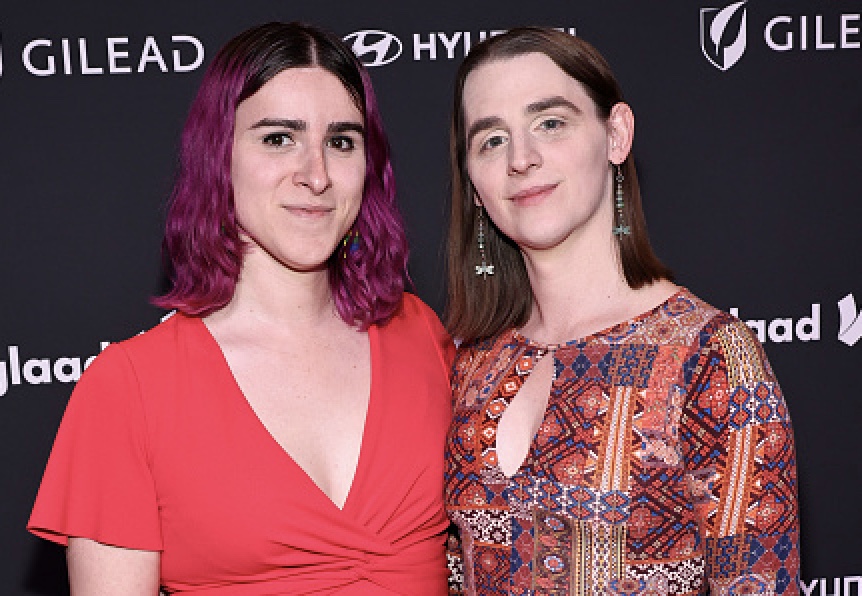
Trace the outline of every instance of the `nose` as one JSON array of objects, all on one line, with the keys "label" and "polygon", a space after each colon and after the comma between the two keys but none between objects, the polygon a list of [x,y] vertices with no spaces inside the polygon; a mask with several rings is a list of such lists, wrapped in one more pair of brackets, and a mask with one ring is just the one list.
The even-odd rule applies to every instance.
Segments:
[{"label": "nose", "polygon": [[295,185],[307,187],[313,194],[317,195],[321,194],[331,185],[331,181],[328,172],[325,155],[322,148],[314,148],[305,152],[293,177]]},{"label": "nose", "polygon": [[508,167],[510,175],[521,175],[525,174],[532,168],[539,168],[542,164],[542,158],[540,153],[535,145],[535,141],[528,135],[513,135],[510,140],[509,146]]}]

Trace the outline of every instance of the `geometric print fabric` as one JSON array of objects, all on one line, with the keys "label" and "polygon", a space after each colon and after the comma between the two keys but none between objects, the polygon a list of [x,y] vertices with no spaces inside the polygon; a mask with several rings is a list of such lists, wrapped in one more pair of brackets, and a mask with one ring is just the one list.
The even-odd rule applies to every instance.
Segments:
[{"label": "geometric print fabric", "polygon": [[[656,308],[604,332],[558,346],[541,346],[513,330],[461,347],[453,372],[455,416],[447,442],[446,500],[450,515],[461,533],[460,551],[454,540],[450,555],[464,563],[463,583],[452,592],[474,594],[670,595],[716,593],[798,594],[798,516],[793,436],[785,401],[760,344],[745,325],[682,290]],[[554,376],[545,414],[521,467],[508,479],[496,461],[496,429],[502,415],[540,358],[553,358]]]}]

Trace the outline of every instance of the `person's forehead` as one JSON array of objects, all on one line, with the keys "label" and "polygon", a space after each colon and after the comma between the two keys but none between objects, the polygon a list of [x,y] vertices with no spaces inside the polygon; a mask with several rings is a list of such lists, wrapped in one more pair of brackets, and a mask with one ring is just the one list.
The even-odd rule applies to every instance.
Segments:
[{"label": "person's forehead", "polygon": [[497,109],[520,109],[525,112],[529,106],[553,96],[563,97],[583,109],[593,103],[582,83],[570,76],[545,54],[536,52],[510,57],[496,59],[483,63],[469,73],[465,81],[463,105],[467,118],[483,117]]},{"label": "person's forehead", "polygon": [[341,112],[355,114],[361,112],[356,102],[339,78],[325,69],[318,67],[297,67],[282,70],[266,83],[256,92],[239,104],[238,111],[253,111],[279,109],[298,110],[305,112]]}]

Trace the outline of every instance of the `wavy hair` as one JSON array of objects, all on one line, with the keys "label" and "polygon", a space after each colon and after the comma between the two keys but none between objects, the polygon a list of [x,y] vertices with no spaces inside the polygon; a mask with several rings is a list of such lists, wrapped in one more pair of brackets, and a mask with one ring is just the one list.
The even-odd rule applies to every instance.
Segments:
[{"label": "wavy hair", "polygon": [[226,305],[232,297],[242,266],[245,247],[236,220],[230,171],[236,108],[285,68],[319,67],[338,77],[360,110],[365,122],[366,171],[362,201],[353,229],[359,234],[359,248],[340,244],[328,261],[330,286],[337,311],[343,320],[362,329],[389,319],[400,304],[407,279],[406,268],[408,253],[403,221],[395,202],[396,190],[389,147],[369,75],[353,54],[338,37],[306,24],[274,22],[253,27],[233,38],[220,50],[208,68],[190,110],[181,137],[178,173],[171,196],[166,219],[163,253],[170,280],[169,292],[153,299],[154,305],[201,317]]}]

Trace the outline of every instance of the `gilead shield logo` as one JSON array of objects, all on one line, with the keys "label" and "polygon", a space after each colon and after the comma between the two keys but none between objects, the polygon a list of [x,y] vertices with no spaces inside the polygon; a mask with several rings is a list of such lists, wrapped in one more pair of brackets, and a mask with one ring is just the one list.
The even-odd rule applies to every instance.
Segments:
[{"label": "gilead shield logo", "polygon": [[739,61],[746,49],[747,39],[747,10],[744,6],[747,1],[739,1],[721,9],[713,8],[703,8],[700,12],[700,38],[702,53],[711,64],[720,70],[726,71]]}]

